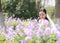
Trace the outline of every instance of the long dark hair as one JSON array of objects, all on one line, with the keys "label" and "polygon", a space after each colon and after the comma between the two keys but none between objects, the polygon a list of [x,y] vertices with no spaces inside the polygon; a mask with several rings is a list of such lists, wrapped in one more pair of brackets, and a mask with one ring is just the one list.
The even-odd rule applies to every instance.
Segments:
[{"label": "long dark hair", "polygon": [[[46,15],[47,14],[47,12],[45,8],[40,8],[39,11],[39,12],[43,11]],[[47,17],[47,16],[44,18],[49,21]],[[40,18],[39,17],[39,19],[40,19]]]}]

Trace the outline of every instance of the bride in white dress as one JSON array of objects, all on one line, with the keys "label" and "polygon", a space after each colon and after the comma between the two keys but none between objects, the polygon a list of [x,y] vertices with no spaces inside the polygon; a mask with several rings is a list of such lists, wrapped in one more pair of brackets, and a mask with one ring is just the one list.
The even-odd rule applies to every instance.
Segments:
[{"label": "bride in white dress", "polygon": [[39,18],[38,19],[39,23],[39,27],[46,26],[44,27],[49,27],[49,22],[50,22],[48,18],[47,19],[47,14],[46,9],[42,8],[39,10]]},{"label": "bride in white dress", "polygon": [[[59,31],[54,24],[48,15],[46,11],[46,9],[42,8],[39,10],[39,19],[38,17],[39,24],[39,28],[42,29],[43,27],[47,27],[43,30],[45,31],[45,30],[48,31],[48,34],[50,33],[53,34],[53,33],[57,35],[58,34],[60,33]],[[46,33],[47,33],[47,32],[46,32]]]}]

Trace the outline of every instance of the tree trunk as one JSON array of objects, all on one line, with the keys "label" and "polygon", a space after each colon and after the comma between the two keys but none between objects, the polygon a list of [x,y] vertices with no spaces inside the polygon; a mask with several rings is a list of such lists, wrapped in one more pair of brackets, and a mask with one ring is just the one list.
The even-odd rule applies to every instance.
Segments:
[{"label": "tree trunk", "polygon": [[56,11],[56,18],[60,18],[60,0],[56,0],[56,7],[55,5]]},{"label": "tree trunk", "polygon": [[41,0],[36,0],[36,8],[38,8],[38,10],[39,10],[41,2]]},{"label": "tree trunk", "polygon": [[0,1],[0,13],[2,11],[1,6],[1,0]]},{"label": "tree trunk", "polygon": [[60,22],[60,0],[55,0],[56,2],[56,7],[55,5],[56,12],[55,16],[56,20],[56,23],[59,24]]},{"label": "tree trunk", "polygon": [[2,26],[3,28],[4,24],[4,16],[2,10],[1,0],[0,1],[0,26]]}]

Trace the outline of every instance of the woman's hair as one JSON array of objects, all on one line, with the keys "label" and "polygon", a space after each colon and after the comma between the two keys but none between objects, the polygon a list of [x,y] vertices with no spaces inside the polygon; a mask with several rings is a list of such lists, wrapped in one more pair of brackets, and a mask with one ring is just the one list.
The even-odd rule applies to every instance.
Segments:
[{"label": "woman's hair", "polygon": [[39,12],[43,11],[46,15],[47,13],[47,12],[45,8],[40,8],[39,11]]},{"label": "woman's hair", "polygon": [[[45,8],[40,8],[39,12],[41,12],[41,11],[45,13],[46,14],[47,14],[47,12]],[[44,18],[49,21],[47,17],[47,16]]]}]

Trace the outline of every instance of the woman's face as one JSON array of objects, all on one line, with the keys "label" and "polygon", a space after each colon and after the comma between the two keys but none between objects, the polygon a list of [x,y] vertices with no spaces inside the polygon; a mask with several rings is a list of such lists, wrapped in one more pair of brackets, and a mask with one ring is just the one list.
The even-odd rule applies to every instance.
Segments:
[{"label": "woman's face", "polygon": [[46,15],[42,10],[40,13],[39,11],[39,17],[43,19],[45,19]]}]

